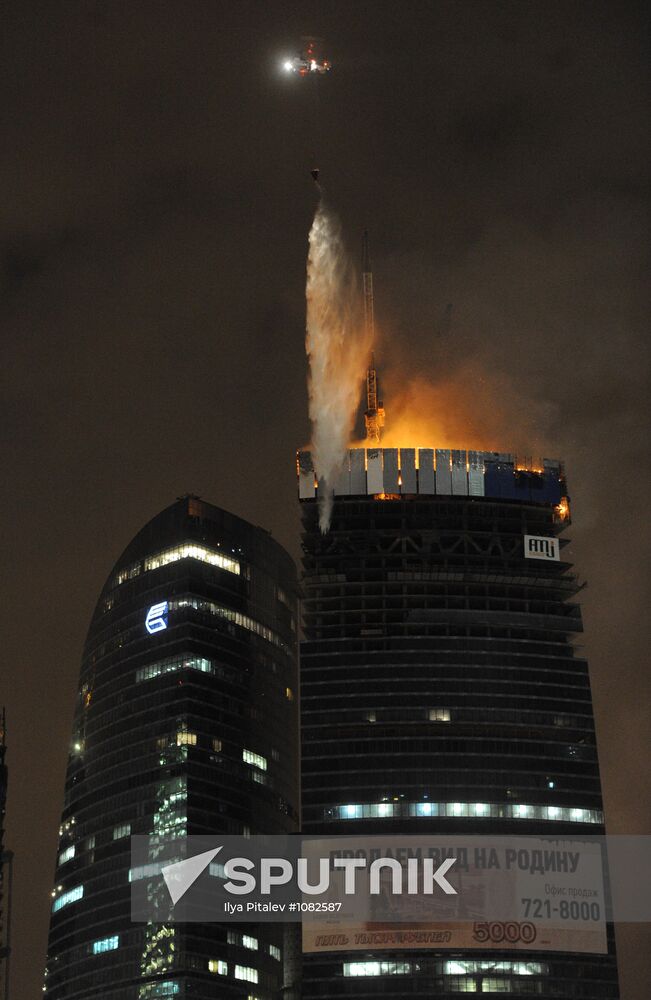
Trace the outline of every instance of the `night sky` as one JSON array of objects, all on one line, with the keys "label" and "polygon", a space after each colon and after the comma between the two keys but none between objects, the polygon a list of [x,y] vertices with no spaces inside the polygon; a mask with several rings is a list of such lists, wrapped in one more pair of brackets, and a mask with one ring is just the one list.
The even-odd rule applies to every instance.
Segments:
[{"label": "night sky", "polygon": [[[191,491],[266,528],[299,557],[294,452],[309,441],[304,344],[306,239],[317,196],[308,172],[316,160],[354,256],[361,255],[361,231],[370,229],[387,427],[405,394],[457,435],[458,447],[471,447],[489,436],[500,451],[530,438],[533,452],[565,458],[573,505],[572,556],[588,586],[581,594],[592,677],[609,833],[651,833],[648,637],[648,342],[646,330],[648,35],[644,5],[605,2],[331,2],[290,4],[215,1],[10,3],[3,6],[0,44],[2,361],[4,651],[0,697],[7,707],[9,780],[6,844],[16,852],[13,999],[34,1000],[40,995],[64,776],[82,645],[96,598],[115,560],[139,527],[178,496]],[[624,929],[618,938],[624,998],[644,997],[649,928]],[[278,64],[298,49],[302,34],[322,35],[335,69],[317,82],[282,75]]]}]

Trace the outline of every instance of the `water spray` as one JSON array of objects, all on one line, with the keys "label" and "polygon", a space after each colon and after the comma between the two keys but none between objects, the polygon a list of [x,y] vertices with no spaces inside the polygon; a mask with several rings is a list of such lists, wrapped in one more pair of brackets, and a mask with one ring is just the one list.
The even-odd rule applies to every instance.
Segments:
[{"label": "water spray", "polygon": [[306,351],[309,362],[309,412],[312,425],[312,449],[315,471],[319,481],[319,524],[323,534],[329,530],[332,508],[332,489],[342,467],[353,430],[372,339],[363,318],[355,273],[343,243],[339,219],[321,194],[310,232],[306,288],[307,310]]}]

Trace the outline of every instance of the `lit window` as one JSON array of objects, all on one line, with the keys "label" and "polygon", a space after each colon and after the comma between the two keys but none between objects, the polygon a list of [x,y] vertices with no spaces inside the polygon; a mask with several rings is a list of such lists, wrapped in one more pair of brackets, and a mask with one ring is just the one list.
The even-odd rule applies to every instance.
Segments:
[{"label": "lit window", "polygon": [[163,675],[188,670],[193,670],[210,674],[215,674],[215,667],[212,661],[203,657],[188,656],[184,657],[170,657],[145,666],[137,670],[135,678],[137,683]]},{"label": "lit window", "polygon": [[197,734],[186,730],[179,730],[176,735],[176,742],[177,746],[197,746]]},{"label": "lit window", "polygon": [[225,961],[221,960],[209,960],[208,965],[208,970],[213,973],[221,975],[228,975],[228,965]]},{"label": "lit window", "polygon": [[259,636],[269,642],[283,649],[286,645],[277,633],[254,619],[230,608],[192,596],[188,596],[168,602],[169,610],[178,610],[182,608],[189,607],[201,612],[216,616],[224,619]]},{"label": "lit window", "polygon": [[251,950],[258,950],[258,939],[249,935],[243,935],[242,940],[242,946]]},{"label": "lit window", "polygon": [[272,944],[268,945],[269,955],[278,961],[281,961],[282,957],[281,950],[278,946]]},{"label": "lit window", "polygon": [[149,1000],[149,998],[165,998],[180,994],[180,986],[178,982],[172,981],[163,981],[143,985],[139,989],[139,1000]]},{"label": "lit window", "polygon": [[288,701],[293,702],[294,700],[294,694],[291,688],[290,687],[286,687],[285,692],[285,696]]},{"label": "lit window", "polygon": [[429,708],[429,721],[451,722],[450,710],[446,708]]},{"label": "lit window", "polygon": [[549,970],[548,965],[537,962],[531,962],[500,960],[449,960],[444,963],[443,969],[444,975],[462,975],[488,972],[507,973],[522,976],[547,974]]},{"label": "lit window", "polygon": [[130,836],[131,832],[131,823],[124,823],[117,826],[113,828],[113,839],[115,840],[120,839],[124,837]]},{"label": "lit window", "polygon": [[258,983],[258,971],[251,967],[247,967],[239,965],[235,965],[234,976],[237,979],[242,980],[247,982]]},{"label": "lit window", "polygon": [[374,711],[370,711],[365,714],[365,719],[366,721],[371,723],[375,723],[377,720],[376,712]]},{"label": "lit window", "polygon": [[481,993],[510,993],[512,990],[512,981],[509,979],[493,977],[484,977],[480,980],[481,984]]},{"label": "lit window", "polygon": [[267,771],[268,762],[266,758],[261,755],[247,749],[243,749],[242,754],[243,761],[264,771]]},{"label": "lit window", "polygon": [[95,941],[92,946],[92,950],[95,955],[110,951],[115,950],[119,947],[119,938],[117,935],[101,939]]},{"label": "lit window", "polygon": [[83,885],[79,885],[57,897],[52,904],[52,912],[56,912],[66,906],[83,898],[84,893],[84,889]]},{"label": "lit window", "polygon": [[241,571],[240,565],[238,561],[215,550],[211,550],[199,545],[186,544],[170,549],[144,559],[144,571],[149,571],[182,559],[189,558],[195,559],[239,575]]},{"label": "lit window", "polygon": [[175,858],[165,861],[153,862],[145,864],[129,869],[128,880],[130,882],[138,881],[153,876],[160,875],[162,865],[174,863],[183,859]]},{"label": "lit window", "polygon": [[223,745],[222,740],[216,738],[212,740],[212,750],[218,753],[222,751]]},{"label": "lit window", "polygon": [[75,845],[71,845],[59,854],[58,861],[58,865],[62,865],[73,858],[74,858],[76,849]]},{"label": "lit window", "polygon": [[60,825],[59,830],[59,837],[62,837],[65,833],[69,832],[76,822],[75,818],[72,817]]},{"label": "lit window", "polygon": [[408,975],[419,970],[420,967],[415,963],[400,961],[366,961],[364,962],[356,962],[344,963],[343,968],[343,975],[346,977],[356,977],[396,975]]},{"label": "lit window", "polygon": [[480,816],[488,818],[533,819],[603,825],[603,812],[599,810],[552,806],[508,803],[410,802],[396,798],[393,803],[378,803],[348,804],[330,807],[323,812],[326,819],[361,819],[383,817],[443,816],[452,817]]},{"label": "lit window", "polygon": [[130,579],[137,577],[143,572],[147,572],[186,558],[191,558],[220,568],[237,575],[241,574],[241,565],[239,561],[219,551],[210,549],[200,545],[190,543],[186,543],[149,556],[145,560],[133,563],[119,572],[112,582],[112,586],[118,586]]}]

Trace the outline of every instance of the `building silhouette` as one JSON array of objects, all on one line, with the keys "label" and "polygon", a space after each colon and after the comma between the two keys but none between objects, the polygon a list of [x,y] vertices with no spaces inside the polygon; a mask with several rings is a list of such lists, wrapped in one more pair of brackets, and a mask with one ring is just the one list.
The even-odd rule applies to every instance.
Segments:
[{"label": "building silhouette", "polygon": [[5,831],[4,824],[6,805],[8,774],[7,765],[5,761],[6,751],[6,716],[5,711],[3,707],[0,711],[0,983],[1,995],[4,1000],[8,1000],[9,992],[11,942],[12,867],[13,863],[13,853],[6,849],[4,838]]},{"label": "building silhouette", "polygon": [[[559,461],[520,462],[511,454],[385,447],[351,449],[336,484],[329,532],[319,530],[319,491],[310,452],[297,455],[303,529],[303,640],[301,648],[302,815],[305,834],[363,836],[374,834],[479,833],[573,837],[605,833],[588,666],[575,642],[582,630],[578,580],[565,556],[569,504],[563,468]],[[303,965],[303,1000],[350,997],[453,997],[462,992],[507,993],[513,996],[614,998],[618,991],[613,941],[609,933],[608,954],[498,947],[452,952],[433,948],[321,951],[311,946]]]},{"label": "building silhouette", "polygon": [[99,596],[84,648],[66,779],[52,906],[44,996],[49,1000],[136,1000],[248,998],[272,999],[283,987],[283,927],[271,924],[140,924],[130,922],[130,883],[144,874],[130,867],[130,835],[183,836],[187,834],[280,834],[298,829],[298,745],[296,627],[297,582],[294,562],[269,533],[190,495],[162,511],[137,534],[115,564]]}]

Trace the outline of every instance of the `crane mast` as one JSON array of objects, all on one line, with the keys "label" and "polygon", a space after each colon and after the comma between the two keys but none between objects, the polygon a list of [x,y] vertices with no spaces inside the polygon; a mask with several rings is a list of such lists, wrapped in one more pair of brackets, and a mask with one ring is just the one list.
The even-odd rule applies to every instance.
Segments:
[{"label": "crane mast", "polygon": [[[375,444],[379,443],[384,422],[385,413],[382,403],[378,398],[378,381],[374,355],[372,352],[366,378],[366,388],[367,406],[365,412],[365,425],[367,441]],[[363,245],[363,286],[365,330],[368,342],[373,345],[375,337],[374,311],[373,276],[371,271],[368,238],[368,233],[365,229]]]}]

